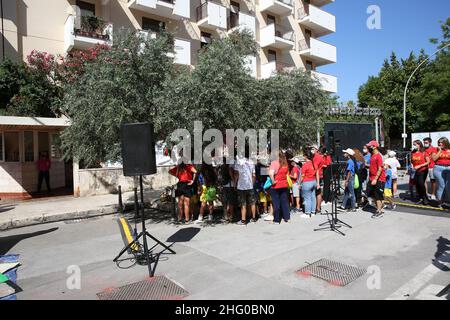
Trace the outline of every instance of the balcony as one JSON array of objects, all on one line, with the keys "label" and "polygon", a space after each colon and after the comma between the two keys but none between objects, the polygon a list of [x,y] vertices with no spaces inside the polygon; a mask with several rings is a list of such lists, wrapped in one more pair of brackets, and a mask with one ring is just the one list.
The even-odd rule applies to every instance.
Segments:
[{"label": "balcony", "polygon": [[163,17],[177,20],[185,18],[190,19],[190,0],[128,0],[128,8],[156,15]]},{"label": "balcony", "polygon": [[269,47],[287,50],[289,50],[293,48],[295,44],[294,35],[294,31],[287,28],[283,26],[275,24],[271,24],[267,26],[260,29],[260,45],[262,48]]},{"label": "balcony", "polygon": [[299,54],[307,58],[312,61],[314,61],[317,66],[320,66],[337,62],[337,51],[335,46],[329,44],[314,38],[310,38],[299,41]]},{"label": "balcony", "polygon": [[218,28],[223,29],[227,29],[227,8],[215,3],[208,1],[197,7],[196,12],[197,18],[197,22],[198,26],[206,29],[210,29],[214,30]]},{"label": "balcony", "polygon": [[310,29],[314,31],[315,36],[318,37],[324,36],[328,34],[336,32],[336,20],[335,16],[327,12],[322,10],[315,6],[304,3],[302,8],[298,9],[298,20],[299,24]]},{"label": "balcony", "polygon": [[227,22],[227,26],[228,32],[232,32],[237,30],[241,31],[245,29],[249,30],[256,38],[256,20],[255,16],[246,14],[241,12],[238,13],[240,14],[233,14],[228,17]]},{"label": "balcony", "polygon": [[113,39],[113,24],[104,21],[97,17],[77,17],[73,15],[69,15],[65,23],[65,52],[69,52],[73,49],[86,50],[98,44],[103,45],[112,45]]},{"label": "balcony", "polygon": [[292,14],[293,10],[293,0],[260,0],[259,3],[259,7],[261,12],[267,12],[275,14],[281,16],[287,16]]},{"label": "balcony", "polygon": [[[185,40],[177,38],[174,38],[174,54],[170,53],[169,52],[168,56],[174,59],[174,64],[185,65],[191,65],[191,43],[189,40]],[[139,31],[140,35],[145,39],[154,39],[158,36],[158,32],[148,31]]]},{"label": "balcony", "polygon": [[290,71],[295,69],[295,67],[289,64],[283,62],[277,61],[272,61],[268,63],[261,65],[261,79],[266,79],[276,75],[280,72],[285,72]]},{"label": "balcony", "polygon": [[337,93],[337,78],[334,76],[329,75],[322,73],[314,71],[311,71],[311,76],[319,81],[321,85],[323,90],[330,93]]}]

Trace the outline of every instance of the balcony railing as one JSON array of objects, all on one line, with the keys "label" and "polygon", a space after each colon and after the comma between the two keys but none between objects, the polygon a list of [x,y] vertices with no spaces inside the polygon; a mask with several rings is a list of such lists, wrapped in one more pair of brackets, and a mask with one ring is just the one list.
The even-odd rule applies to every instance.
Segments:
[{"label": "balcony railing", "polygon": [[282,25],[276,24],[275,25],[275,36],[278,37],[285,39],[283,40],[294,41],[294,34],[293,30],[291,30]]},{"label": "balcony railing", "polygon": [[74,31],[75,36],[80,36],[87,37],[97,39],[105,41],[110,41],[112,34],[112,24],[107,23],[107,22],[100,18],[95,16],[81,16],[79,21],[80,22],[76,21]]},{"label": "balcony railing", "polygon": [[201,20],[206,18],[208,15],[208,1],[207,1],[198,7],[196,9],[197,22]]},{"label": "balcony railing", "polygon": [[310,4],[304,2],[302,7],[298,9],[298,19],[302,19],[308,16],[309,16],[310,12]]}]

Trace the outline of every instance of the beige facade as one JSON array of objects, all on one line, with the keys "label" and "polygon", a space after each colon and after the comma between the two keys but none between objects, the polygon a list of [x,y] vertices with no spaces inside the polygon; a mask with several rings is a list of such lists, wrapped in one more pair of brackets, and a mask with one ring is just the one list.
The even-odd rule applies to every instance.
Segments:
[{"label": "beige facade", "polygon": [[[254,31],[255,37],[261,48],[258,57],[249,60],[249,66],[253,75],[258,78],[266,78],[283,69],[299,68],[310,71],[312,76],[317,77],[326,91],[337,93],[337,78],[321,73],[317,68],[337,61],[336,47],[321,40],[322,36],[335,32],[336,28],[335,17],[324,10],[324,6],[335,1],[333,0],[162,0],[7,0],[3,4],[3,29],[4,41],[0,41],[0,52],[14,59],[24,59],[33,49],[63,55],[73,49],[85,49],[97,43],[112,43],[114,38],[114,31],[124,28],[139,30],[151,28],[159,21],[165,24],[166,29],[175,33],[176,63],[192,65],[196,65],[198,53],[203,43],[208,43],[212,39],[226,36],[230,30],[244,27]],[[85,15],[87,11],[106,22],[100,38],[73,32],[80,27],[80,16]]]}]

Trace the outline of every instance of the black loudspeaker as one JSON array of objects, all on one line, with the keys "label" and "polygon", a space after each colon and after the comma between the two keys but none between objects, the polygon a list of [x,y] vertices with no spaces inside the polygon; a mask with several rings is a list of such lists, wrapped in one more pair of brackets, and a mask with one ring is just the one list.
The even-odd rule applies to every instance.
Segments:
[{"label": "black loudspeaker", "polygon": [[125,124],[121,126],[121,139],[122,149],[123,171],[124,176],[135,176],[155,174],[157,172],[156,163],[155,149],[153,137],[153,125],[149,123],[136,123],[134,124]]}]

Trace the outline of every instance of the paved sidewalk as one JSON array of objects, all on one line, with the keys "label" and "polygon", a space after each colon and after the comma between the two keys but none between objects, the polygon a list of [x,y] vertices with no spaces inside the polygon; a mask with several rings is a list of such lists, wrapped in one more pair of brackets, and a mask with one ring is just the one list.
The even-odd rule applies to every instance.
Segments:
[{"label": "paved sidewalk", "polygon": [[[78,198],[70,196],[10,202],[0,201],[0,231],[28,226],[45,223],[84,218],[113,214],[117,212],[118,202],[118,194],[109,194],[107,195]],[[144,201],[147,203],[152,202],[160,196],[161,190],[150,190],[144,192]],[[128,192],[123,194],[123,201],[124,205],[132,205],[134,202],[134,196],[133,192]]]}]

